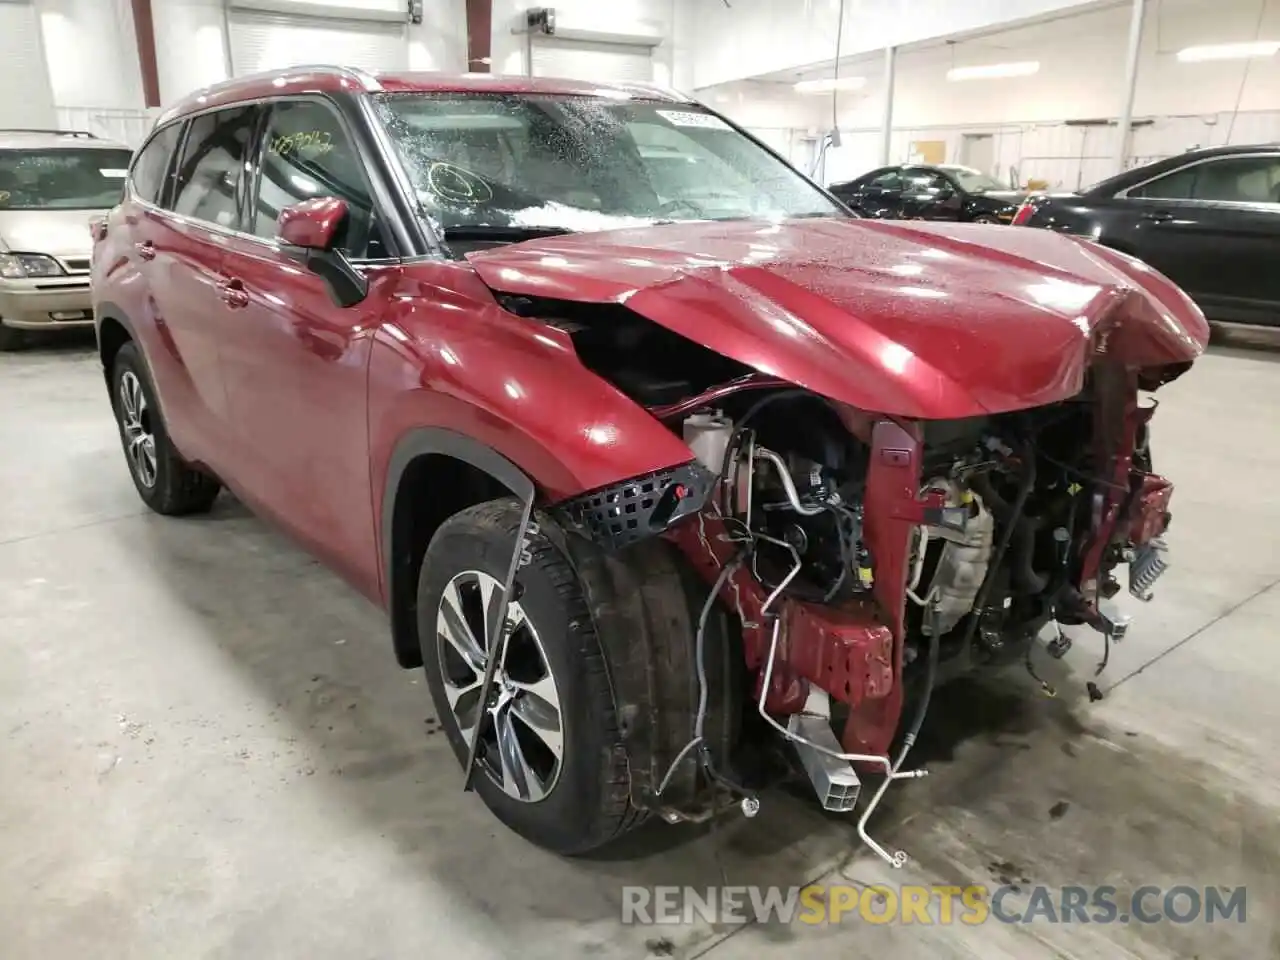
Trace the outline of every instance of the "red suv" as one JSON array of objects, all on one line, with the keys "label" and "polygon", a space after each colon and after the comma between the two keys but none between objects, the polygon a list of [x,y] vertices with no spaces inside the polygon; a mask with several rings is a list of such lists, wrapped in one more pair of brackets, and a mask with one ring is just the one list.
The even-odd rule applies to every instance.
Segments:
[{"label": "red suv", "polygon": [[1170,483],[1151,472],[1145,392],[1185,372],[1208,338],[1203,316],[1176,286],[1128,256],[1051,232],[859,219],[749,135],[701,105],[649,87],[302,68],[215,86],[168,110],[134,160],[123,202],[95,227],[93,282],[99,347],[131,475],[142,500],[164,515],[209,510],[223,485],[310,548],[389,614],[394,653],[404,667],[424,666],[435,708],[472,786],[501,819],[531,840],[564,853],[596,848],[645,817],[704,820],[728,804],[754,814],[762,787],[793,770],[807,777],[828,810],[852,810],[863,769],[900,777],[934,685],[960,669],[1025,657],[1046,624],[1086,625],[1119,640],[1126,622],[1111,606],[1121,563],[1141,597],[1165,566]]}]

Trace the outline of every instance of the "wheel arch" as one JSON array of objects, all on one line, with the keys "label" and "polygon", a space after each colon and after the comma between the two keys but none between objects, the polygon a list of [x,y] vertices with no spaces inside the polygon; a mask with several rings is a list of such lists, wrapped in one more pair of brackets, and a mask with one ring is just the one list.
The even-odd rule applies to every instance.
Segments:
[{"label": "wheel arch", "polygon": [[398,663],[407,669],[422,666],[416,608],[417,582],[425,549],[441,523],[465,507],[510,494],[523,501],[536,494],[536,485],[526,472],[497,451],[467,436],[442,428],[422,427],[412,429],[398,441],[389,460],[383,491],[380,534],[386,601],[391,623],[394,652]]},{"label": "wheel arch", "polygon": [[105,378],[110,381],[111,370],[115,355],[124,344],[138,339],[132,325],[127,316],[117,305],[108,302],[98,305],[96,312],[95,332],[98,351],[103,367]]},{"label": "wheel arch", "polygon": [[[627,753],[632,804],[649,809],[706,803],[694,767],[674,778],[661,798],[656,792],[669,766],[686,742],[697,707],[694,652],[697,619],[708,589],[675,546],[656,536],[612,554],[588,538],[573,536],[550,516],[540,529],[568,561],[581,585],[596,631],[619,720],[622,748]],[[411,429],[394,447],[385,479],[380,530],[388,607],[397,662],[406,669],[423,665],[418,630],[417,590],[422,560],[431,537],[446,519],[466,507],[503,496],[537,497],[542,487],[521,467],[484,443],[443,428],[425,427]],[[711,687],[707,725],[709,741],[723,760],[737,739],[743,686],[741,641],[720,604],[706,634],[706,667]]]}]

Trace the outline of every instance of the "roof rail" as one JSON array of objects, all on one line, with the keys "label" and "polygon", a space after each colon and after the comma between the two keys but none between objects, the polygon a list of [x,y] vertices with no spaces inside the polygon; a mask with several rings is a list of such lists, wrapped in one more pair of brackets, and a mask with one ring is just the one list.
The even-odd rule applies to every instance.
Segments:
[{"label": "roof rail", "polygon": [[14,133],[41,134],[91,139],[98,139],[97,134],[87,130],[74,130],[43,128],[0,128],[0,133]]},{"label": "roof rail", "polygon": [[370,90],[375,90],[379,88],[378,80],[370,73],[360,68],[329,63],[305,64],[290,65],[286,68],[279,68],[236,76],[232,80],[240,80],[258,77],[277,76],[300,72],[317,72],[346,77],[356,81]]}]

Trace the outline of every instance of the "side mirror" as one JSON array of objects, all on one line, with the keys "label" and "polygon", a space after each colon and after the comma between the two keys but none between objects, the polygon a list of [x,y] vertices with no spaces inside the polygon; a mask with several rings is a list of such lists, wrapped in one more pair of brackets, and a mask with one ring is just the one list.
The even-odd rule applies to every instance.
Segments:
[{"label": "side mirror", "polygon": [[324,280],[335,303],[343,307],[352,306],[364,300],[368,293],[368,279],[354,267],[339,246],[347,226],[349,211],[346,201],[333,197],[318,197],[284,208],[278,216],[277,236],[282,244],[299,252],[308,269]]}]

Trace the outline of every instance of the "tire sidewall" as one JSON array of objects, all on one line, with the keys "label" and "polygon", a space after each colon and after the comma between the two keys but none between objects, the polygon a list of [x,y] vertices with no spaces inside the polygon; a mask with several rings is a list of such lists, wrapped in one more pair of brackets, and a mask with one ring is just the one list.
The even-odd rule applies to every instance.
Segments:
[{"label": "tire sidewall", "polygon": [[[172,481],[173,459],[170,443],[154,388],[137,347],[131,342],[123,345],[115,356],[111,372],[111,405],[130,477],[140,497],[151,507],[158,508],[165,490]],[[150,488],[143,484],[127,454],[128,440],[122,423],[120,389],[121,380],[126,372],[133,372],[138,379],[151,413],[151,428],[156,447],[156,480]]]},{"label": "tire sidewall", "polygon": [[[611,697],[605,698],[589,675],[583,645],[597,643],[589,618],[573,615],[572,605],[537,559],[518,572],[521,606],[538,635],[560,699],[563,753],[559,775],[549,794],[535,803],[526,803],[507,795],[482,767],[478,767],[472,784],[493,813],[513,830],[540,846],[562,853],[580,852],[598,845],[613,832],[614,823],[603,823],[614,758],[614,745],[609,734],[617,725],[607,721],[615,709]],[[436,615],[445,587],[454,576],[466,570],[479,570],[503,583],[514,547],[514,536],[500,525],[454,522],[444,525],[429,545],[419,581],[417,615],[425,673],[437,717],[460,764],[465,764],[470,747],[452,716],[440,674]],[[570,589],[580,589],[575,580]]]}]

